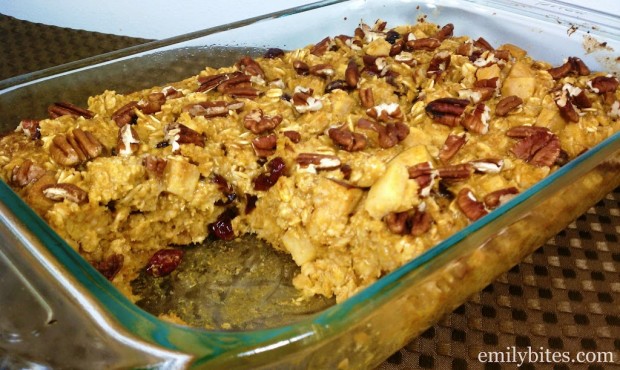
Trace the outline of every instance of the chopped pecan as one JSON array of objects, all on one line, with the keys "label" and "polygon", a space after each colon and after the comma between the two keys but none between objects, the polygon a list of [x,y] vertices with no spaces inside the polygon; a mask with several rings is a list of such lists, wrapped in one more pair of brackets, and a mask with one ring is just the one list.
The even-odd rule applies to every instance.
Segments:
[{"label": "chopped pecan", "polygon": [[492,45],[485,39],[483,37],[479,37],[478,39],[473,42],[473,46],[479,49],[486,51],[493,51],[494,49]]},{"label": "chopped pecan", "polygon": [[472,56],[474,50],[474,46],[472,42],[469,40],[465,42],[464,42],[460,45],[459,45],[455,51],[455,54],[469,57]]},{"label": "chopped pecan", "polygon": [[406,47],[405,42],[403,39],[399,39],[394,42],[393,42],[391,47],[390,49],[389,56],[394,57],[398,61],[396,58],[403,50]]},{"label": "chopped pecan", "polygon": [[469,178],[473,172],[473,166],[467,163],[459,164],[442,167],[437,169],[437,173],[439,178],[446,180],[460,180]]},{"label": "chopped pecan", "polygon": [[56,102],[48,107],[48,113],[51,118],[57,118],[64,115],[81,116],[89,119],[94,117],[94,113],[88,110],[66,102]]},{"label": "chopped pecan", "polygon": [[426,73],[429,78],[435,78],[439,76],[443,73],[449,68],[451,60],[451,53],[443,49],[434,55],[430,62]]},{"label": "chopped pecan", "polygon": [[555,81],[564,77],[570,74],[577,74],[581,76],[585,76],[590,74],[590,70],[580,58],[574,57],[569,57],[567,61],[562,65],[558,67],[552,68],[547,71]]},{"label": "chopped pecan", "polygon": [[329,64],[317,64],[309,68],[309,73],[312,75],[321,77],[326,78],[332,76],[334,73],[334,67]]},{"label": "chopped pecan", "polygon": [[431,37],[427,38],[424,38],[406,41],[406,46],[411,50],[416,50],[433,51],[441,45],[441,41],[436,38]]},{"label": "chopped pecan", "polygon": [[67,135],[61,134],[57,135],[52,139],[52,143],[49,148],[51,158],[60,165],[71,167],[95,158],[101,154],[104,146],[89,132],[77,128]]},{"label": "chopped pecan", "polygon": [[103,275],[107,280],[112,281],[114,277],[118,274],[122,268],[124,263],[124,256],[121,254],[113,254],[99,262],[93,263],[93,267]]},{"label": "chopped pecan", "polygon": [[499,87],[499,78],[497,77],[492,77],[494,78],[487,79],[483,79],[475,81],[473,86],[479,88],[491,88],[495,89]]},{"label": "chopped pecan", "polygon": [[166,99],[176,99],[184,96],[184,93],[180,90],[178,90],[171,86],[167,86],[163,88],[161,92],[163,93]]},{"label": "chopped pecan", "polygon": [[257,134],[261,134],[272,130],[278,126],[282,121],[282,116],[278,115],[272,116],[264,115],[262,109],[258,108],[254,109],[244,117],[244,124],[245,128],[249,129],[252,133]]},{"label": "chopped pecan", "polygon": [[597,94],[603,94],[613,92],[619,87],[620,81],[616,78],[610,75],[606,76],[598,76],[587,82],[587,84],[591,91]]},{"label": "chopped pecan", "polygon": [[184,255],[184,251],[180,249],[161,249],[154,254],[149,260],[146,267],[146,273],[155,277],[162,277],[171,274],[180,264]]},{"label": "chopped pecan", "polygon": [[296,161],[301,168],[311,167],[316,170],[330,170],[338,168],[341,166],[341,161],[337,156],[333,155],[314,153],[301,153],[297,156]]},{"label": "chopped pecan", "polygon": [[200,147],[205,147],[205,137],[201,134],[194,130],[182,124],[178,123],[172,123],[164,126],[165,139],[172,147],[173,152],[178,150],[181,144],[193,144]]},{"label": "chopped pecan", "polygon": [[267,157],[274,154],[277,147],[277,136],[274,134],[270,134],[270,135],[258,137],[252,140],[252,145],[257,156],[262,157]]},{"label": "chopped pecan", "polygon": [[60,201],[67,200],[79,204],[83,204],[88,202],[88,193],[79,187],[73,184],[67,183],[60,183],[56,184],[50,184],[43,187],[42,190],[43,193],[46,198],[56,201]]},{"label": "chopped pecan", "polygon": [[407,222],[409,218],[408,212],[403,212],[397,213],[393,212],[385,215],[384,221],[389,231],[393,233],[398,235],[402,235],[406,234],[410,231],[410,227],[408,227]]},{"label": "chopped pecan", "polygon": [[259,63],[249,56],[244,56],[246,57],[241,58],[237,64],[239,69],[246,74],[253,76],[258,76],[264,79],[265,75],[264,72]]},{"label": "chopped pecan", "polygon": [[483,203],[478,201],[471,190],[468,188],[464,187],[458,193],[456,201],[459,208],[465,215],[469,219],[473,221],[477,220],[484,216],[488,213]]},{"label": "chopped pecan", "polygon": [[348,85],[353,88],[356,88],[358,84],[360,76],[359,68],[357,64],[354,59],[350,59],[348,63],[347,67],[345,71],[345,80]]},{"label": "chopped pecan", "polygon": [[366,146],[367,142],[366,136],[362,134],[353,132],[344,124],[343,126],[330,128],[328,131],[328,135],[337,146],[345,150],[350,152],[363,150]]},{"label": "chopped pecan", "polygon": [[167,160],[163,158],[158,157],[151,155],[146,155],[143,159],[142,163],[146,170],[150,177],[151,176],[161,179],[167,164]]},{"label": "chopped pecan", "polygon": [[25,136],[34,140],[39,139],[41,136],[39,124],[40,120],[24,119],[26,120],[21,120],[17,130],[21,130]]},{"label": "chopped pecan", "polygon": [[224,116],[228,115],[232,111],[237,111],[241,110],[244,106],[244,102],[234,101],[230,102],[224,101],[208,101],[204,102],[193,104],[188,105],[183,108],[183,111],[187,112],[193,117],[199,116],[203,116],[207,118],[211,118],[220,116]]},{"label": "chopped pecan", "polygon": [[559,97],[554,100],[560,112],[560,115],[567,121],[576,123],[579,122],[580,117],[579,113],[573,104],[572,100],[569,95],[571,95],[564,89]]},{"label": "chopped pecan", "polygon": [[478,103],[472,112],[466,114],[462,117],[461,124],[469,131],[474,132],[480,134],[484,134],[488,133],[489,127],[488,119],[490,118],[489,109],[484,103]]},{"label": "chopped pecan", "polygon": [[296,143],[295,144],[300,142],[302,138],[300,133],[296,131],[293,130],[290,130],[282,132],[282,134],[294,143]]},{"label": "chopped pecan", "polygon": [[40,178],[46,173],[45,169],[32,162],[29,158],[20,165],[13,168],[11,176],[11,181],[21,187],[25,186],[36,181]]},{"label": "chopped pecan", "polygon": [[508,188],[500,189],[487,194],[484,198],[484,203],[487,208],[492,209],[497,207],[505,203],[510,199],[519,193],[518,189],[515,187],[510,187]]},{"label": "chopped pecan", "polygon": [[499,116],[506,116],[510,112],[518,107],[523,104],[523,100],[518,96],[512,95],[513,96],[508,96],[501,99],[497,104],[495,110],[495,114]]},{"label": "chopped pecan", "polygon": [[120,108],[113,113],[111,117],[116,123],[119,128],[127,124],[134,124],[136,119],[137,115],[134,109],[138,107],[138,101],[131,101]]},{"label": "chopped pecan", "polygon": [[253,182],[254,190],[262,191],[266,191],[270,189],[274,185],[275,185],[279,178],[285,175],[286,171],[286,164],[281,157],[276,157],[267,163],[267,172],[260,174]]},{"label": "chopped pecan", "polygon": [[385,103],[373,107],[366,110],[366,113],[371,117],[380,121],[384,122],[388,121],[402,118],[402,113],[398,103],[385,104]]},{"label": "chopped pecan", "polygon": [[462,146],[466,144],[468,138],[466,134],[450,134],[446,139],[440,150],[439,159],[444,162],[449,161],[459,151]]},{"label": "chopped pecan", "polygon": [[434,121],[448,126],[453,127],[460,123],[460,118],[469,102],[467,99],[445,98],[440,98],[428,103],[425,109]]},{"label": "chopped pecan", "polygon": [[137,133],[131,125],[127,124],[120,128],[119,128],[117,141],[117,145],[116,149],[118,154],[122,156],[128,156],[136,152],[139,148],[140,141]]},{"label": "chopped pecan", "polygon": [[487,173],[498,173],[502,170],[504,163],[503,159],[491,158],[487,158],[485,159],[481,159],[468,162],[472,165],[476,172]]},{"label": "chopped pecan", "polygon": [[[522,159],[536,166],[550,166],[554,164],[559,157],[560,153],[560,142],[558,137],[546,128],[527,126],[521,126],[507,131],[507,135],[511,137],[521,137],[521,140],[516,143],[510,150],[517,158]],[[517,136],[516,133],[522,135],[521,131],[525,133],[525,136]]]},{"label": "chopped pecan", "polygon": [[364,55],[362,58],[365,67],[364,71],[381,76],[385,76],[389,69],[387,62],[385,57],[380,56]]},{"label": "chopped pecan", "polygon": [[145,98],[147,99],[143,99],[137,103],[137,107],[145,114],[152,114],[160,111],[162,106],[166,100],[166,96],[162,92],[151,93]]}]

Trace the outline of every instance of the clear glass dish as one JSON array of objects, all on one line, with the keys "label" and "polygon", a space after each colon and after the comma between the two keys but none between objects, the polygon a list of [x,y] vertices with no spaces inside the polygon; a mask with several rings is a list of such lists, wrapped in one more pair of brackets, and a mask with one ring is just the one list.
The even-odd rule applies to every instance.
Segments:
[{"label": "clear glass dish", "polygon": [[[487,215],[344,302],[289,325],[267,329],[243,331],[215,331],[187,327],[160,320],[135,306],[65,243],[5,184],[0,182],[0,279],[10,289],[0,289],[0,353],[8,366],[118,367],[163,368],[189,367],[217,369],[270,368],[372,368],[534,250],[620,184],[620,133],[615,134],[495,211]],[[614,50],[620,50],[620,25],[616,16],[565,5],[558,1],[517,2],[505,1],[371,1],[352,0],[348,1],[326,1],[120,51],[0,82],[0,132],[14,128],[21,118],[42,115],[50,100],[80,102],[106,88],[127,92],[185,78],[202,70],[207,65],[217,67],[231,64],[239,54],[274,47],[289,49],[310,45],[328,35],[351,34],[361,20],[371,23],[379,17],[392,26],[414,22],[421,17],[438,24],[454,23],[456,34],[482,36],[493,45],[510,42],[527,50],[533,57],[559,65],[568,56],[580,56],[593,70],[620,71]],[[53,349],[55,340],[65,342],[70,349],[61,353]]]}]

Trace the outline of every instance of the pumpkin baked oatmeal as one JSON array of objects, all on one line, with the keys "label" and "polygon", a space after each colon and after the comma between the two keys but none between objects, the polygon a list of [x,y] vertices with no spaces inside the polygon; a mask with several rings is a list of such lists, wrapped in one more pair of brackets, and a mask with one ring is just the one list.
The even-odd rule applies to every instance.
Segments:
[{"label": "pumpkin baked oatmeal", "polygon": [[261,57],[243,56],[234,66],[216,69],[207,67],[199,75],[174,83],[128,94],[106,91],[89,99],[87,108],[60,101],[49,106],[49,119],[23,119],[16,130],[0,138],[0,176],[78,252],[133,300],[129,283],[143,270],[158,277],[172,273],[183,257],[183,246],[203,242],[208,236],[229,240],[250,233],[291,255],[300,270],[293,283],[307,295],[321,294],[341,301],[496,208],[575,157],[620,129],[620,93],[616,76],[591,71],[582,60],[574,56],[558,67],[534,59],[516,45],[490,45],[485,39],[454,35],[453,26],[421,23],[390,28],[381,19],[372,26],[362,23],[351,36],[339,35],[291,52],[271,48]]}]

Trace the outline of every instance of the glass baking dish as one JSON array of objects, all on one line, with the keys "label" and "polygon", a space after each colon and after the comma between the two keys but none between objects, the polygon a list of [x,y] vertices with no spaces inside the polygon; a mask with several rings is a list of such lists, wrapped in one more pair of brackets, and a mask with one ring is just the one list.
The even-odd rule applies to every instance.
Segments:
[{"label": "glass baking dish", "polygon": [[[135,306],[65,243],[5,184],[0,182],[0,281],[4,282],[0,295],[0,357],[4,366],[151,368],[203,367],[212,369],[275,368],[355,369],[373,367],[518,262],[620,184],[620,133],[615,134],[495,211],[477,221],[345,301],[299,321],[269,329],[242,331],[207,330],[177,325],[158,319]],[[509,42],[524,48],[534,57],[558,65],[568,56],[580,56],[591,69],[619,72],[616,50],[620,49],[619,17],[567,5],[559,1],[514,2],[503,1],[371,1],[352,0],[320,2],[162,41],[158,41],[0,82],[0,133],[15,127],[21,118],[44,115],[49,101],[84,102],[88,96],[101,93],[104,88],[127,92],[186,78],[208,66],[217,67],[228,65],[243,53],[260,55],[265,48],[293,49],[317,42],[327,35],[351,34],[361,20],[371,23],[380,17],[391,26],[424,20],[442,25],[453,22],[456,34],[482,36],[494,46]],[[61,340],[67,349],[59,352],[54,344]]]}]

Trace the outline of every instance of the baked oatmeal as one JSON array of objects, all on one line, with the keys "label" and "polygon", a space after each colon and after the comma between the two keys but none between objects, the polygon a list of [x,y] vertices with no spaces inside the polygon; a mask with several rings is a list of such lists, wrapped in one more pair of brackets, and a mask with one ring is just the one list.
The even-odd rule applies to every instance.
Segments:
[{"label": "baked oatmeal", "polygon": [[619,129],[620,95],[616,76],[591,72],[582,60],[574,56],[558,67],[534,59],[524,50],[510,43],[495,47],[482,38],[453,35],[453,26],[421,23],[390,28],[380,19],[373,26],[361,23],[352,36],[339,35],[291,52],[270,48],[263,57],[244,56],[234,66],[216,69],[207,67],[199,75],[168,85],[127,94],[110,91],[89,98],[87,109],[62,101],[49,106],[49,119],[23,119],[15,131],[0,138],[1,177],[56,231],[89,262],[133,300],[129,283],[143,270],[157,277],[172,273],[183,257],[183,246],[203,242],[208,236],[228,240],[250,233],[291,256],[300,269],[293,284],[307,295],[318,294],[343,300],[499,206]]}]

